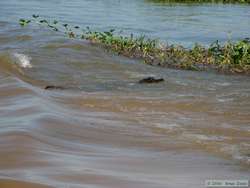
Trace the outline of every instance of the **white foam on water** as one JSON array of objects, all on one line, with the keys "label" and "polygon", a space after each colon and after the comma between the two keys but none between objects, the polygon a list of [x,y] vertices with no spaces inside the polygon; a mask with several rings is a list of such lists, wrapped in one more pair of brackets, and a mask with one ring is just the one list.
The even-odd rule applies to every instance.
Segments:
[{"label": "white foam on water", "polygon": [[175,123],[167,123],[169,124],[165,123],[167,124],[161,123],[155,123],[155,125],[154,123],[155,127],[164,129],[168,129],[172,130],[180,128],[181,126]]},{"label": "white foam on water", "polygon": [[184,133],[183,136],[184,137],[189,139],[192,140],[196,141],[198,143],[202,143],[208,141],[225,141],[223,140],[228,139],[227,137],[223,136],[218,136],[208,135],[196,134],[188,133]]},{"label": "white foam on water", "polygon": [[14,53],[13,55],[17,60],[18,65],[19,65],[24,68],[32,68],[31,60],[32,58],[24,54],[18,53]]},{"label": "white foam on water", "polygon": [[232,84],[228,82],[214,82],[215,85],[220,86],[230,86]]},{"label": "white foam on water", "polygon": [[217,98],[217,101],[220,102],[229,102],[235,100],[233,98],[229,98],[225,99],[221,98]]}]

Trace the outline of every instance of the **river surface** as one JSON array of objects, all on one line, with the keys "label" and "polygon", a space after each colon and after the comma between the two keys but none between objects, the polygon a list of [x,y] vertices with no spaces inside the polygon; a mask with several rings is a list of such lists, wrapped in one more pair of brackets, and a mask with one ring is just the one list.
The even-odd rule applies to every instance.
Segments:
[{"label": "river surface", "polygon": [[[23,28],[18,25],[18,19],[29,17],[34,13],[49,18],[102,30],[113,28],[121,29],[124,34],[132,32],[158,38],[163,41],[178,43],[188,46],[196,42],[206,44],[218,39],[224,42],[229,31],[231,39],[235,40],[250,36],[250,6],[209,4],[195,5],[178,5],[156,4],[140,0],[49,0],[42,1],[34,0],[0,0],[0,188],[8,188],[125,188],[184,188],[188,187],[199,188],[204,187],[206,179],[248,179],[250,175],[250,77],[212,73],[185,71],[148,66],[139,61],[118,56],[86,41],[72,40],[45,28],[33,25]],[[166,82],[150,85],[137,83],[141,79],[151,75],[164,78]],[[44,90],[45,85],[54,85],[63,86],[65,90]]]}]

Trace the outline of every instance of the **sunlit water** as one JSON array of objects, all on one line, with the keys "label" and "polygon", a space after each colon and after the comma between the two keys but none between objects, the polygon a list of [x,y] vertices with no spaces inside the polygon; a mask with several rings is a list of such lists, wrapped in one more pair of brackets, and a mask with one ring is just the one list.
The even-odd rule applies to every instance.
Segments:
[{"label": "sunlit water", "polygon": [[[181,43],[188,46],[196,42],[206,44],[217,39],[221,41],[225,40],[229,31],[231,39],[249,37],[250,31],[249,17],[250,13],[250,6],[240,5],[185,5],[171,6],[148,3],[139,0],[129,1],[97,1],[61,1],[57,0],[45,1],[24,1],[11,0],[0,2],[0,180],[0,187],[41,187],[46,186],[72,188],[92,187],[123,188],[155,187],[159,188],[204,187],[205,179],[249,179],[250,150],[250,78],[245,76],[232,76],[201,72],[184,71],[148,66],[139,61],[117,56],[85,41],[67,39],[62,35],[34,25],[22,29],[17,23],[20,17],[29,17],[34,13],[50,18],[103,30],[113,27],[123,30],[123,34],[131,32],[159,38],[163,41]],[[165,82],[153,85],[138,85],[138,80],[151,75],[164,78]],[[45,85],[54,85],[63,86],[66,90],[44,90]],[[33,183],[28,186],[25,182]]]}]

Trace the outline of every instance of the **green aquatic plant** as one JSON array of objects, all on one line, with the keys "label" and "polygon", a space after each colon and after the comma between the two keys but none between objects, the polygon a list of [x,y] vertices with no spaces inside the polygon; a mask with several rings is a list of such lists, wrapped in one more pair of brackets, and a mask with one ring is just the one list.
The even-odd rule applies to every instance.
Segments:
[{"label": "green aquatic plant", "polygon": [[63,27],[68,28],[68,24],[63,24]]},{"label": "green aquatic plant", "polygon": [[48,21],[44,19],[39,21],[41,23],[47,23],[48,25]]},{"label": "green aquatic plant", "polygon": [[[116,34],[115,30],[111,29],[107,31],[92,31],[89,26],[80,33],[79,32],[79,26],[74,26],[72,27],[68,24],[56,24],[59,22],[52,22],[43,19],[39,20],[40,16],[35,18],[35,23],[42,24],[55,31],[60,31],[65,33],[70,38],[77,38],[87,40],[94,44],[98,44],[117,53],[117,54],[129,57],[142,59],[146,64],[155,65],[166,67],[170,67],[189,70],[196,70],[214,69],[226,72],[245,73],[250,74],[250,39],[246,39],[236,42],[229,41],[224,44],[221,44],[217,41],[211,44],[208,48],[198,44],[196,44],[191,48],[185,48],[180,45],[166,45],[160,44],[158,40],[145,37],[144,35],[136,37],[132,34],[128,36],[124,36]],[[19,23],[25,23],[19,25],[25,26],[32,21],[29,20],[20,19]]]},{"label": "green aquatic plant", "polygon": [[165,4],[174,3],[246,3],[250,4],[250,0],[145,0],[146,2],[155,3],[167,3]]},{"label": "green aquatic plant", "polygon": [[37,18],[40,16],[38,15],[33,14],[32,17],[36,19]]},{"label": "green aquatic plant", "polygon": [[25,26],[29,24],[31,21],[32,20],[20,19],[19,18],[19,23],[21,26]]},{"label": "green aquatic plant", "polygon": [[220,66],[220,68],[225,69],[231,69],[237,72],[240,72],[249,71],[250,67],[250,43],[249,39],[245,39],[234,43],[230,42],[226,42],[223,46],[218,44],[218,42],[217,42],[210,46],[208,50],[212,55],[214,58],[214,64],[216,64]]}]

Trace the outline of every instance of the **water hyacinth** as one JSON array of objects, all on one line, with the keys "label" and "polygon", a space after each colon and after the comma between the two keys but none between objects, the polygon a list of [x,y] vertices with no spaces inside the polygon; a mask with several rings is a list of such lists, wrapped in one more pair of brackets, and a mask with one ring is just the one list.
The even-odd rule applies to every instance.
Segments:
[{"label": "water hyacinth", "polygon": [[19,19],[19,23],[21,26],[25,26],[31,22],[31,20],[21,19]]},{"label": "water hyacinth", "polygon": [[156,3],[169,3],[167,4],[172,3],[246,3],[250,4],[250,0],[146,0],[147,2]]},{"label": "water hyacinth", "polygon": [[190,70],[203,70],[212,69],[224,72],[241,73],[250,74],[250,39],[246,39],[236,42],[227,41],[225,44],[221,44],[217,41],[211,44],[208,48],[198,44],[195,44],[191,49],[178,45],[168,45],[160,44],[158,40],[154,39],[150,39],[144,36],[134,37],[134,35],[125,36],[117,35],[114,29],[107,31],[93,31],[88,27],[79,34],[73,30],[79,30],[79,26],[71,26],[68,24],[62,24],[58,25],[58,21],[51,22],[43,19],[39,20],[40,16],[33,16],[33,20],[27,20],[22,19],[19,23],[24,26],[33,21],[36,23],[45,25],[55,31],[62,31],[70,38],[77,38],[91,41],[92,43],[101,45],[108,49],[109,49],[118,54],[128,57],[141,59],[146,63],[152,65],[156,65],[164,67],[169,67]]}]

